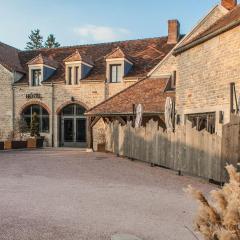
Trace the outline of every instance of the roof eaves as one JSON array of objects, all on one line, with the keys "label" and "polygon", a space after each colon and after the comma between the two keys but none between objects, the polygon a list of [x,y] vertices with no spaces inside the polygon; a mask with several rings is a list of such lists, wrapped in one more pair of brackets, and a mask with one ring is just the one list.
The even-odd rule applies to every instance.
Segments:
[{"label": "roof eaves", "polygon": [[192,48],[209,40],[217,36],[234,28],[240,25],[240,18],[239,20],[232,22],[229,24],[217,30],[199,38],[191,42],[187,43],[187,44],[175,49],[173,53],[173,55],[177,56],[178,55]]},{"label": "roof eaves", "polygon": [[[90,116],[103,116],[101,117],[114,116],[132,115],[135,113],[131,112],[124,112],[118,113],[120,112],[111,112],[113,113],[106,112],[92,113],[92,114],[87,112],[83,115]],[[144,112],[143,115],[151,115],[160,114],[164,114],[164,111],[160,111],[158,112]]]}]

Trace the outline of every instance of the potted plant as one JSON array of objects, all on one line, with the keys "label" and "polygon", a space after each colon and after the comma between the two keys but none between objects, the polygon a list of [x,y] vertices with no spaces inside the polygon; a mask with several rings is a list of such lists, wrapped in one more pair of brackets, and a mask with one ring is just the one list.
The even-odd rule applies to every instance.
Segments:
[{"label": "potted plant", "polygon": [[7,150],[12,149],[12,142],[14,134],[12,130],[11,133],[10,131],[7,137],[7,140],[4,141],[4,149]]},{"label": "potted plant", "polygon": [[18,149],[27,148],[27,142],[24,138],[24,136],[28,131],[28,127],[26,121],[22,118],[20,118],[15,120],[15,127],[14,136],[14,140],[12,140],[12,149]]},{"label": "potted plant", "polygon": [[2,138],[3,140],[3,133],[0,129],[0,150],[4,150],[4,141],[1,141]]},{"label": "potted plant", "polygon": [[42,136],[40,136],[39,129],[39,119],[36,113],[33,113],[30,129],[30,132],[31,138],[28,139],[28,147],[31,148],[41,148],[43,147],[44,137]]}]

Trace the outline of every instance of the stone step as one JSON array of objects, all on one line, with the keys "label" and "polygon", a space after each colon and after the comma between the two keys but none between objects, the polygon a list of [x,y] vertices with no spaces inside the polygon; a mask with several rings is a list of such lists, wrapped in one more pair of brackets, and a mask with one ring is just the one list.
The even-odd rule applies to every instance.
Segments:
[{"label": "stone step", "polygon": [[112,240],[143,240],[133,235],[125,234],[116,234],[112,236],[111,239]]}]

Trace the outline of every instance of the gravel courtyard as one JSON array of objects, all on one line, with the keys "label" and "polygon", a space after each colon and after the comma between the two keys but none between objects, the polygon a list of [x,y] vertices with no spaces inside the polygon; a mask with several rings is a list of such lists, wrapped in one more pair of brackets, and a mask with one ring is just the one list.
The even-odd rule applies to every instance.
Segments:
[{"label": "gravel courtyard", "polygon": [[120,233],[132,234],[144,240],[196,240],[191,232],[193,216],[197,206],[192,200],[183,193],[182,188],[190,184],[206,192],[216,187],[199,179],[185,176],[181,177],[177,176],[175,172],[157,167],[152,168],[147,164],[136,161],[133,162],[122,158],[118,158],[111,154],[99,153],[89,153],[74,149],[49,149],[45,150],[1,152],[0,157],[0,240],[7,240],[109,240],[113,234]]}]

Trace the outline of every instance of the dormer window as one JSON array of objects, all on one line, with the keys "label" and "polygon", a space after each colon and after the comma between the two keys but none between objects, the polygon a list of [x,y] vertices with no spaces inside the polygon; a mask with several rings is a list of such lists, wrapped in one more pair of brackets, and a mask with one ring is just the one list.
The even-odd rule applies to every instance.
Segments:
[{"label": "dormer window", "polygon": [[122,68],[121,64],[112,64],[114,65],[110,65],[110,82],[113,83],[117,83],[121,82],[122,74]]},{"label": "dormer window", "polygon": [[109,54],[105,57],[107,66],[106,73],[107,81],[111,83],[118,83],[122,82],[123,78],[128,74],[131,69],[133,65],[133,64],[126,55],[120,48],[117,48],[114,50]]},{"label": "dormer window", "polygon": [[32,70],[32,84],[30,85],[35,86],[39,86],[42,80],[42,76],[41,69],[34,69],[36,70]]},{"label": "dormer window", "polygon": [[81,55],[77,49],[73,54],[66,58],[64,60],[66,68],[65,74],[66,78],[66,84],[69,85],[78,85],[82,79],[86,78],[90,72],[93,67],[93,62],[90,57],[88,57],[82,54]]},{"label": "dormer window", "polygon": [[53,60],[43,56],[40,53],[39,55],[27,63],[29,68],[29,85],[32,86],[38,86],[42,85],[42,81],[43,82],[51,77],[55,72],[58,64]]}]

